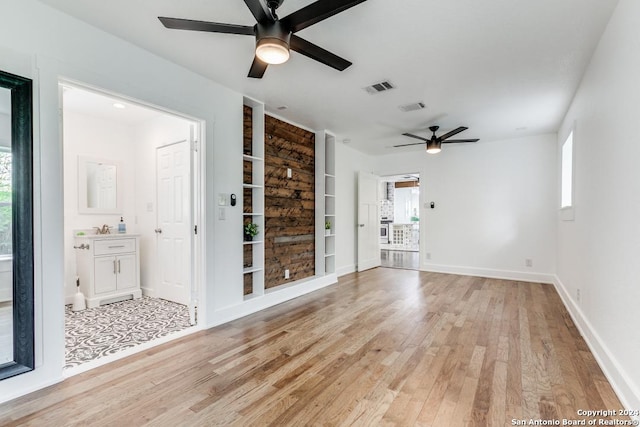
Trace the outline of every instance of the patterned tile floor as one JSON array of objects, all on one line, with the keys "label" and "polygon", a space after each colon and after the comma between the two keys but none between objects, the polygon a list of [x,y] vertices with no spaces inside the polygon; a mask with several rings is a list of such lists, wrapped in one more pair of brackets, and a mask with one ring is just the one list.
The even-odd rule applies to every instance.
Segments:
[{"label": "patterned tile floor", "polygon": [[76,312],[71,311],[71,305],[67,305],[65,309],[65,367],[69,368],[137,345],[184,329],[189,327],[189,315],[187,306],[156,298],[144,297],[139,299],[118,302]]}]

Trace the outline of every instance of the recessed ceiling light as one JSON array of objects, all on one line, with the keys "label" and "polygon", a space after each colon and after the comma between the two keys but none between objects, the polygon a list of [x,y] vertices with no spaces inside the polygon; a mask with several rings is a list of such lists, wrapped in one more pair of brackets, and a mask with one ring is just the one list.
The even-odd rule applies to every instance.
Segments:
[{"label": "recessed ceiling light", "polygon": [[120,109],[124,109],[127,107],[124,104],[120,103],[114,103],[113,106],[115,108]]},{"label": "recessed ceiling light", "polygon": [[286,110],[288,107],[286,105],[283,105],[276,108],[279,110]]}]

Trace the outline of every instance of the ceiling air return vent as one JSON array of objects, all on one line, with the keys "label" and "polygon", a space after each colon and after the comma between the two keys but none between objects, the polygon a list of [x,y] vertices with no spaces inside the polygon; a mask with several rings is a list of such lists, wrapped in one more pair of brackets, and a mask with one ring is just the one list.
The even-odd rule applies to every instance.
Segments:
[{"label": "ceiling air return vent", "polygon": [[417,103],[413,103],[404,105],[398,107],[401,111],[406,112],[416,111],[425,108],[425,104],[422,102],[415,102]]},{"label": "ceiling air return vent", "polygon": [[363,89],[366,91],[370,94],[374,94],[392,89],[396,88],[395,87],[392,83],[386,80],[381,82],[368,86]]}]

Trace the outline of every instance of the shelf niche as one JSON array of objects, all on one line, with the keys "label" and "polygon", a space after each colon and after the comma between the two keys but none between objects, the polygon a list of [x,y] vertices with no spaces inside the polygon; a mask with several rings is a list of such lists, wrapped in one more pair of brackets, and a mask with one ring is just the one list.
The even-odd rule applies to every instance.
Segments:
[{"label": "shelf niche", "polygon": [[252,241],[243,241],[243,294],[245,298],[262,295],[264,294],[264,201],[264,105],[254,100],[244,97],[243,120],[243,190],[242,205],[243,227],[251,222],[257,224],[259,233]]}]

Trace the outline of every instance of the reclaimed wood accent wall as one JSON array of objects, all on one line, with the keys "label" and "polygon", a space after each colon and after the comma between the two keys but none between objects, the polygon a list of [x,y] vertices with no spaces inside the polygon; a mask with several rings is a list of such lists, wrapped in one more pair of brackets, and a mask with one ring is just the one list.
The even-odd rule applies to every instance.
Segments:
[{"label": "reclaimed wood accent wall", "polygon": [[[243,154],[252,155],[252,108],[244,105],[243,116]],[[243,245],[243,268],[252,265],[253,257],[253,245]],[[252,195],[251,189],[243,189],[243,212],[252,212]],[[249,161],[243,161],[243,183],[248,183],[252,182],[252,169],[253,163]],[[253,291],[253,274],[244,274],[244,295],[250,295]],[[251,217],[244,217],[243,222],[243,226],[251,221]]]},{"label": "reclaimed wood accent wall", "polygon": [[[315,134],[267,115],[265,121],[265,289],[271,288],[315,275]],[[285,268],[291,273],[289,279],[284,278]],[[292,178],[287,178],[287,168],[292,169]]]}]

